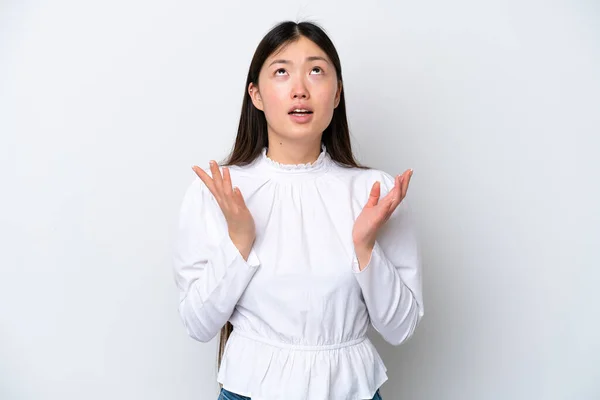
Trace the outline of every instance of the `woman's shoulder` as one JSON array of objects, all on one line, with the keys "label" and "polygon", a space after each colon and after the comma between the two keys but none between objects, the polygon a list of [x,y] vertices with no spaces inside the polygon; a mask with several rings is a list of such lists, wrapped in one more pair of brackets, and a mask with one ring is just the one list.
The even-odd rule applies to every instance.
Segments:
[{"label": "woman's shoulder", "polygon": [[[245,198],[264,184],[268,177],[256,171],[256,163],[253,162],[246,165],[228,165],[219,163],[219,173],[222,180],[224,176],[224,167],[228,168],[232,187],[238,187]],[[201,202],[206,205],[208,200],[216,205],[214,197],[207,185],[203,181],[194,171],[190,171],[193,176],[187,186],[185,196]],[[195,164],[204,171],[211,181],[214,177],[208,161],[204,163]]]},{"label": "woman's shoulder", "polygon": [[331,170],[331,176],[344,181],[355,188],[366,188],[370,189],[375,182],[379,181],[381,184],[382,193],[392,188],[394,184],[394,177],[385,171],[377,168],[368,168],[348,167],[337,165]]}]

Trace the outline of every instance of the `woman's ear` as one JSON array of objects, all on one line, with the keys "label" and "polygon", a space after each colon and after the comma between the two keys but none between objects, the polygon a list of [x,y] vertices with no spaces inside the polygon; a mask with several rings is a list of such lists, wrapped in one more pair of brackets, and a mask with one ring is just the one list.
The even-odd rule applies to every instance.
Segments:
[{"label": "woman's ear", "polygon": [[334,108],[338,108],[337,107],[339,104],[341,98],[342,86],[342,81],[338,81],[338,89],[337,89],[334,101]]},{"label": "woman's ear", "polygon": [[248,90],[249,95],[255,107],[260,110],[263,111],[263,105],[261,97],[259,92],[258,87],[251,82],[249,85]]}]

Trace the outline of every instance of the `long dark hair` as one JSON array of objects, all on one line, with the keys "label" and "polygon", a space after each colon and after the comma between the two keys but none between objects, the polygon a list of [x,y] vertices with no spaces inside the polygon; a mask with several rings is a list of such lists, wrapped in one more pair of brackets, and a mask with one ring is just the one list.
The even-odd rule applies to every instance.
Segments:
[{"label": "long dark hair", "polygon": [[[268,146],[267,122],[263,111],[256,108],[253,104],[247,89],[251,83],[258,84],[258,80],[261,69],[267,58],[281,47],[298,39],[302,36],[312,41],[324,51],[332,62],[336,71],[338,83],[342,84],[342,70],[338,54],[332,42],[323,29],[314,23],[310,22],[300,22],[286,21],[278,24],[268,32],[258,45],[251,62],[246,81],[240,119],[236,139],[232,150],[227,158],[221,165],[227,166],[236,165],[241,166],[249,164],[261,154],[263,148]],[[325,145],[332,160],[343,166],[368,169],[368,167],[360,165],[353,156],[346,113],[343,84],[338,106],[334,110],[331,122],[323,132],[321,142]],[[225,345],[233,329],[232,324],[228,321],[221,331],[218,353],[218,369],[220,367]]]}]

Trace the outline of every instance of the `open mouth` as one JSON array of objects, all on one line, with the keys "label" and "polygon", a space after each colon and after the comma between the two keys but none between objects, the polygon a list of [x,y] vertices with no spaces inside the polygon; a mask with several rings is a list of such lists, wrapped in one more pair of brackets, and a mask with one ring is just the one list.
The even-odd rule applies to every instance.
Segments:
[{"label": "open mouth", "polygon": [[307,111],[292,111],[287,114],[299,116],[313,114],[313,112],[311,111],[305,110]]}]

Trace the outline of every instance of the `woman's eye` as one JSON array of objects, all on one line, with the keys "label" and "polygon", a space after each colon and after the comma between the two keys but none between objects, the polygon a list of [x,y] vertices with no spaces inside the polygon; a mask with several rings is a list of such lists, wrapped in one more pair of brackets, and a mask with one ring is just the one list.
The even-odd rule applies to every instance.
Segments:
[{"label": "woman's eye", "polygon": [[[323,68],[317,67],[313,67],[311,71],[311,72],[316,70],[318,74],[322,74],[324,73],[322,69]],[[280,76],[281,76],[280,72],[286,73],[286,70],[282,68],[275,70],[275,75]]]}]

